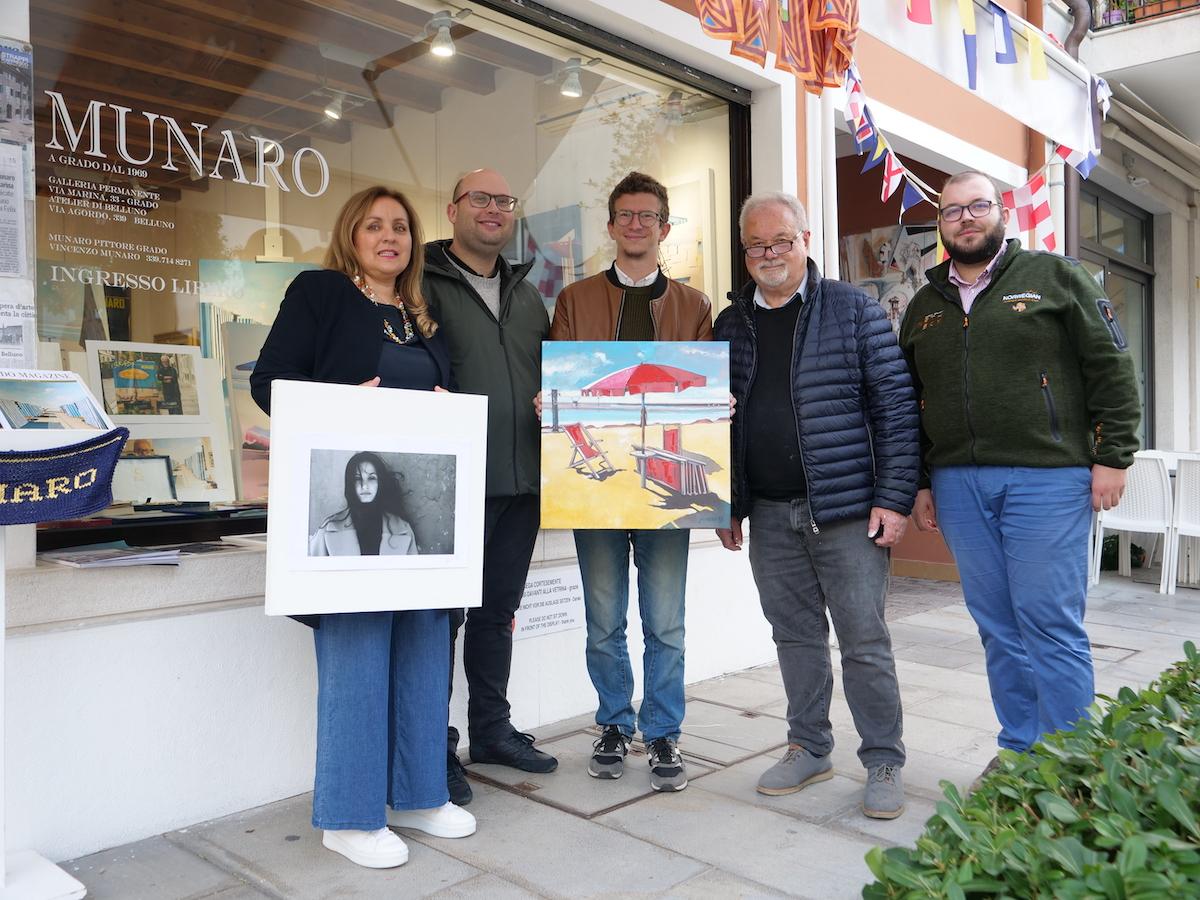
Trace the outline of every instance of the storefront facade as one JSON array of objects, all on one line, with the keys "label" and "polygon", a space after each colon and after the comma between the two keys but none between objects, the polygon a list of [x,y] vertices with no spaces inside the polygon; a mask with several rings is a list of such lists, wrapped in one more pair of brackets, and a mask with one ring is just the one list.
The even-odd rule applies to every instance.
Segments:
[{"label": "storefront facade", "polygon": [[[26,157],[33,219],[26,284],[36,310],[37,363],[93,372],[105,391],[106,342],[169,346],[196,363],[197,397],[214,413],[187,433],[146,431],[143,440],[186,440],[198,490],[249,501],[266,491],[258,436],[268,426],[240,391],[239,366],[252,359],[288,281],[302,268],[319,266],[335,212],[350,192],[382,180],[413,199],[428,239],[450,236],[445,210],[455,178],[480,164],[504,171],[521,202],[522,223],[508,256],[536,260],[532,274],[549,308],[562,285],[605,268],[613,251],[603,229],[607,191],[631,167],[654,174],[671,189],[672,234],[663,254],[669,273],[708,293],[718,308],[739,277],[736,207],[750,190],[795,191],[810,208],[813,257],[826,272],[876,282],[885,308],[906,276],[892,240],[884,272],[869,271],[900,210],[879,200],[878,173],[864,173],[839,111],[841,91],[807,96],[788,73],[758,68],[702,33],[691,0],[566,0],[437,4],[418,0],[330,3],[272,0],[139,4],[138,14],[115,15],[116,2],[0,1],[9,36],[33,44],[33,136]],[[9,572],[8,844],[63,859],[308,790],[312,775],[313,669],[308,631],[262,615],[263,557],[252,552],[188,562],[178,570],[74,571],[46,569]],[[945,174],[971,166],[1015,187],[1045,160],[1027,124],[900,53],[865,22],[854,51],[879,127],[906,162],[936,189]],[[769,661],[775,655],[745,558],[696,533],[689,576],[688,681]],[[1161,269],[1149,274],[1096,234],[1092,264],[1144,286],[1146,400],[1158,446],[1197,446],[1195,300],[1163,299]],[[583,666],[582,630],[523,640],[516,649],[510,694],[517,724],[526,729],[590,711],[595,697]],[[941,540],[913,534],[895,556],[898,574],[954,577]],[[572,565],[573,545],[567,533],[545,532],[534,554],[538,568]],[[935,212],[928,203],[906,213],[903,240],[923,241]],[[1158,218],[1146,223],[1145,264],[1166,258]],[[1162,333],[1164,301],[1175,316],[1191,315],[1183,336]],[[1193,205],[1190,237],[1168,234],[1196,258]],[[459,685],[451,715],[461,719],[466,687]],[[1179,365],[1190,366],[1190,387],[1180,387]]]}]

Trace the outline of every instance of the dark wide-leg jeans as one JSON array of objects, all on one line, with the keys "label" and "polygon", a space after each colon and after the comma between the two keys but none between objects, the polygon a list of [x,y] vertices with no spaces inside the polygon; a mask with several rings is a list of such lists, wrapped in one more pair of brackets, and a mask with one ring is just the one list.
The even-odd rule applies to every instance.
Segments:
[{"label": "dark wide-leg jeans", "polygon": [[867,537],[867,520],[855,519],[820,526],[819,534],[813,532],[806,498],[781,502],[755,499],[750,515],[749,557],[764,613],[771,625],[788,702],[788,739],[820,757],[831,752],[834,743],[829,715],[833,683],[826,609],[832,619],[841,652],[844,690],[861,742],[858,754],[863,766],[903,765],[902,709],[890,637],[883,615],[890,554]]},{"label": "dark wide-leg jeans", "polygon": [[[513,620],[521,601],[540,522],[540,504],[538,495],[524,494],[513,496],[489,497],[485,499],[485,519],[482,605],[465,611],[464,665],[468,686],[468,728],[471,743],[487,744],[507,733],[511,711],[507,696],[512,654]],[[464,620],[464,610],[451,610],[450,665],[454,665],[454,644]],[[457,748],[459,734],[452,726],[447,732],[450,750]]]}]

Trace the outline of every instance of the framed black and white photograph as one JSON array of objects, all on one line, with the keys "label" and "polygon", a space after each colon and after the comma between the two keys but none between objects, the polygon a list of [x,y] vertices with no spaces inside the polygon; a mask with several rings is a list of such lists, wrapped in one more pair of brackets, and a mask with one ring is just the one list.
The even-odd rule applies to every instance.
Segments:
[{"label": "framed black and white photograph", "polygon": [[266,607],[268,614],[295,614],[478,606],[481,592],[486,416],[485,396],[278,381],[273,384],[272,399]]},{"label": "framed black and white photograph", "polygon": [[307,554],[310,558],[345,557],[454,557],[455,543],[456,456],[448,453],[409,453],[380,450],[348,450],[314,449],[310,452]]}]

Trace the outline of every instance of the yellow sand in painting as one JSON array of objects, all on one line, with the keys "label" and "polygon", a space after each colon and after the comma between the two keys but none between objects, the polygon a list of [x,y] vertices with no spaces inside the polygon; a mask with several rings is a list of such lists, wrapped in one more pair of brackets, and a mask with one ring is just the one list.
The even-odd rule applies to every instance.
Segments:
[{"label": "yellow sand in painting", "polygon": [[[567,466],[572,457],[572,443],[565,433],[542,432],[542,528],[626,528],[715,527],[715,523],[704,519],[718,518],[728,527],[730,488],[728,423],[686,423],[682,429],[683,453],[708,458],[707,481],[710,493],[702,497],[683,497],[649,480],[644,488],[631,450],[641,443],[641,428],[635,425],[587,426],[591,435],[617,472],[602,479],[593,478],[584,464],[574,468]],[[650,448],[663,446],[662,425],[650,424],[646,430],[646,443]]]}]

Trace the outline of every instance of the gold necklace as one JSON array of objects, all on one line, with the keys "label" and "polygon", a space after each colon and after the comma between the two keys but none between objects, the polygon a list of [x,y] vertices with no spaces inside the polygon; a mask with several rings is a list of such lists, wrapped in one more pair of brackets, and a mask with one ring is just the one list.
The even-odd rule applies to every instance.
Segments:
[{"label": "gold necklace", "polygon": [[412,342],[415,336],[413,324],[405,306],[398,292],[395,295],[393,303],[388,303],[378,300],[372,288],[360,274],[353,277],[354,285],[372,302],[378,306],[393,306],[400,311],[404,335],[403,340],[398,336],[385,314],[383,321],[384,338],[399,345],[405,345]]}]

